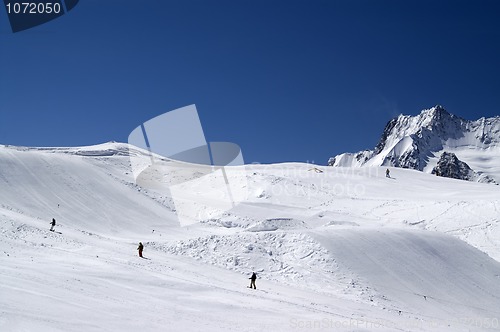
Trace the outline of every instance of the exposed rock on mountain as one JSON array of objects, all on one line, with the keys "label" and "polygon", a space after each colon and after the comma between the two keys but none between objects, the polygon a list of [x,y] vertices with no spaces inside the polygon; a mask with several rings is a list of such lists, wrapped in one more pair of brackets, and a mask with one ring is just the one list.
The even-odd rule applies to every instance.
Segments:
[{"label": "exposed rock on mountain", "polygon": [[492,178],[486,175],[475,172],[464,162],[458,159],[455,153],[443,152],[436,166],[433,168],[431,173],[440,176],[452,178],[457,179],[487,183],[493,183],[497,184]]}]

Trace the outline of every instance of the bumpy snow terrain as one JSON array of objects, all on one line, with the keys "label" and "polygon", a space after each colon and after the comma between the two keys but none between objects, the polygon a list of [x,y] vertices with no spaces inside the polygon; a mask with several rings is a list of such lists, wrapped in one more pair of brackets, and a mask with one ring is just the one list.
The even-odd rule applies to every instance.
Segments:
[{"label": "bumpy snow terrain", "polygon": [[443,153],[454,153],[460,161],[465,163],[474,171],[474,175],[465,174],[460,179],[489,183],[500,183],[500,117],[488,118],[483,118],[473,121],[463,119],[448,112],[440,105],[424,110],[417,116],[400,115],[387,123],[379,142],[373,150],[368,150],[355,153],[344,153],[331,158],[328,162],[329,166],[346,167],[375,166],[389,166],[414,169],[430,173],[436,165]]},{"label": "bumpy snow terrain", "polygon": [[[181,228],[173,199],[163,192],[142,188],[135,183],[129,157],[149,159],[146,152],[123,143],[113,143],[77,148],[27,148],[0,146],[0,331],[483,331],[500,330],[500,186],[449,179],[414,170],[391,167],[391,178],[385,176],[385,167],[326,167],[295,163],[239,166],[232,174],[246,179],[229,179],[246,188],[247,199],[223,214]],[[201,177],[197,190],[211,191],[220,181],[205,181]],[[252,270],[258,274],[257,290],[247,288]],[[136,251],[139,240],[145,245],[144,258],[139,258]],[[57,221],[54,233],[49,231],[51,218]]]}]

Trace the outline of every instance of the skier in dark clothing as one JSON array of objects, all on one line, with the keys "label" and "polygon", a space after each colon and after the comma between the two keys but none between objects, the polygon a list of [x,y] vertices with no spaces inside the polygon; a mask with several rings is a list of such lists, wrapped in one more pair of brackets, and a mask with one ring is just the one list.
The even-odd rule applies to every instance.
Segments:
[{"label": "skier in dark clothing", "polygon": [[56,224],[56,220],[53,218],[51,223],[50,224],[51,226],[50,231],[54,231],[54,228]]},{"label": "skier in dark clothing", "polygon": [[388,169],[386,169],[386,177],[389,178],[390,178],[390,170]]},{"label": "skier in dark clothing", "polygon": [[137,249],[139,252],[139,257],[143,258],[141,257],[143,257],[142,254],[144,246],[143,246],[142,242],[139,242],[139,245]]},{"label": "skier in dark clothing", "polygon": [[249,289],[250,288],[252,288],[256,289],[256,287],[255,282],[257,277],[255,272],[253,272],[251,277],[249,279],[251,280],[250,285]]}]

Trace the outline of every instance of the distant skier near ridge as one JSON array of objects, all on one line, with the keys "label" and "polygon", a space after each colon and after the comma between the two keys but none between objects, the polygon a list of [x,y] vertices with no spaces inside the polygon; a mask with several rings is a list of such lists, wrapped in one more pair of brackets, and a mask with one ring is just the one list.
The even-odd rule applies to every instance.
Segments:
[{"label": "distant skier near ridge", "polygon": [[255,272],[253,272],[251,277],[249,279],[251,280],[250,285],[249,289],[250,288],[256,289],[256,287],[255,282],[257,277]]},{"label": "distant skier near ridge", "polygon": [[143,258],[141,257],[143,257],[142,255],[144,246],[143,246],[142,242],[139,242],[139,245],[137,249],[139,252],[139,257]]},{"label": "distant skier near ridge", "polygon": [[56,219],[55,221],[54,217],[50,223],[51,226],[50,231],[54,231],[54,228],[56,224]]},{"label": "distant skier near ridge", "polygon": [[386,177],[389,178],[390,178],[390,170],[388,169],[386,169]]}]

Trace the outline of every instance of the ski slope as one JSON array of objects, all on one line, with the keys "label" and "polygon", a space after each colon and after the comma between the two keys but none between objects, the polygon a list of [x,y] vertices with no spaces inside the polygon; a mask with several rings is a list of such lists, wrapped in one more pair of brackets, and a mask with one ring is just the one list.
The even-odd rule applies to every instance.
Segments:
[{"label": "ski slope", "polygon": [[[441,178],[417,171],[391,168],[391,178],[385,178],[385,168],[335,168],[296,163],[240,166],[239,174],[246,179],[247,199],[221,216],[180,228],[173,201],[164,192],[141,188],[134,181],[129,157],[149,159],[143,150],[112,142],[96,146],[75,148],[27,148],[0,146],[0,331],[378,331],[483,331],[500,330],[500,223],[499,186]],[[257,290],[247,289],[252,270],[258,272]],[[201,178],[197,188],[211,190],[215,182]],[[146,259],[138,258],[136,249],[139,241],[144,242]],[[57,219],[56,233],[48,231],[51,218]]]}]

